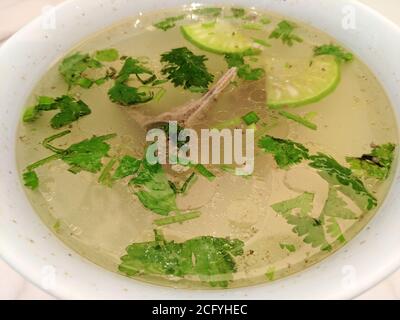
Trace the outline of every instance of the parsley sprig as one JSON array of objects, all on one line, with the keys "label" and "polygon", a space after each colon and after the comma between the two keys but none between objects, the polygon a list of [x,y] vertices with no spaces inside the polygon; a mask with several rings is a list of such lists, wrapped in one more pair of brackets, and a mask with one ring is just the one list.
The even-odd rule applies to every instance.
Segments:
[{"label": "parsley sprig", "polygon": [[303,42],[303,39],[298,36],[294,33],[296,26],[295,24],[286,20],[282,20],[272,32],[269,37],[271,39],[281,39],[284,45],[285,44],[289,46],[293,46],[295,42],[299,43]]},{"label": "parsley sprig", "polygon": [[184,47],[180,48],[176,48],[161,55],[161,62],[165,64],[161,72],[173,83],[175,87],[182,87],[188,90],[198,92],[207,92],[209,85],[214,81],[214,77],[207,69],[205,62],[208,60],[206,56],[202,55],[196,55],[187,48]]}]

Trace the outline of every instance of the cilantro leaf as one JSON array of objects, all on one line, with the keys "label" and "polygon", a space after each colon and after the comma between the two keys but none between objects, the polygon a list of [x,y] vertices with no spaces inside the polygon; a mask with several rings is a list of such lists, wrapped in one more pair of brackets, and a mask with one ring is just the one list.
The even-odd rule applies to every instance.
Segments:
[{"label": "cilantro leaf", "polygon": [[231,8],[231,11],[233,15],[233,17],[238,18],[243,18],[246,14],[246,10],[243,8],[239,8],[233,7],[235,8]]},{"label": "cilantro leaf", "polygon": [[298,36],[294,34],[294,30],[297,26],[289,21],[283,20],[277,26],[270,35],[269,38],[272,39],[281,39],[283,43],[289,46],[293,46],[294,42],[298,42],[299,43],[303,42],[303,39]]},{"label": "cilantro leaf", "polygon": [[296,249],[295,245],[290,244],[280,243],[279,245],[281,249],[285,249],[289,252],[292,253],[296,251]]},{"label": "cilantro leaf", "polygon": [[131,180],[130,184],[134,185],[138,189],[135,193],[141,203],[148,209],[160,215],[168,215],[170,212],[178,210],[176,202],[176,195],[171,187],[164,171],[160,164],[149,164],[145,157],[136,177]]},{"label": "cilantro leaf", "polygon": [[139,160],[133,157],[129,156],[124,156],[120,161],[119,166],[116,170],[113,176],[113,179],[116,180],[122,179],[129,176],[134,175],[139,169],[141,164],[141,160]]},{"label": "cilantro leaf", "polygon": [[322,213],[323,216],[327,216],[331,217],[344,219],[348,220],[352,220],[357,219],[357,215],[352,211],[348,208],[346,202],[339,197],[336,189],[330,186],[329,190],[328,197],[325,203]]},{"label": "cilantro leaf", "polygon": [[394,152],[396,148],[395,144],[388,143],[380,146],[373,146],[372,150],[370,154],[365,154],[358,158],[352,157],[347,157],[346,160],[350,165],[354,173],[359,176],[363,176],[373,178],[380,180],[385,180],[389,175],[392,165],[394,158]]},{"label": "cilantro leaf", "polygon": [[[319,247],[323,250],[332,250],[326,239],[324,229],[322,223],[319,219],[315,219],[309,215],[313,207],[314,194],[305,193],[295,198],[272,205],[272,209],[286,219],[287,223],[295,227],[291,230],[300,237],[304,237],[303,241],[315,248]],[[295,209],[300,212],[295,213]]]},{"label": "cilantro leaf", "polygon": [[216,17],[220,16],[222,12],[222,8],[214,7],[206,7],[202,8],[196,9],[192,11],[194,14],[201,15]]},{"label": "cilantro leaf", "polygon": [[[151,101],[154,97],[154,92],[131,86],[126,83],[130,80],[130,75],[135,75],[138,80],[144,84],[150,83],[156,80],[156,77],[153,72],[141,64],[139,60],[130,57],[126,59],[124,64],[117,76],[114,86],[107,92],[109,96],[111,101],[125,106],[129,106],[144,103]],[[141,79],[140,75],[149,75],[149,79],[143,80]]]},{"label": "cilantro leaf", "polygon": [[341,243],[345,243],[346,242],[346,238],[345,238],[339,225],[336,219],[332,217],[329,217],[326,222],[326,229],[327,233]]},{"label": "cilantro leaf", "polygon": [[154,24],[155,27],[160,29],[164,31],[166,31],[176,26],[176,22],[185,18],[185,15],[181,15],[179,16],[171,17],[167,17],[167,18],[161,21]]},{"label": "cilantro leaf", "polygon": [[233,240],[206,236],[194,238],[181,243],[177,243],[173,241],[166,241],[163,237],[155,231],[155,241],[140,243],[135,243],[131,245],[126,249],[127,255],[121,257],[121,263],[119,267],[119,271],[129,276],[133,276],[142,274],[149,275],[170,275],[181,277],[196,275],[203,281],[207,282],[212,286],[228,287],[228,281],[232,279],[232,273],[236,272],[236,264],[233,257],[242,255],[244,243],[239,240]]},{"label": "cilantro leaf", "polygon": [[35,190],[38,188],[39,184],[39,179],[35,171],[28,171],[23,174],[24,185],[29,188],[33,190]]},{"label": "cilantro leaf", "polygon": [[330,55],[335,56],[338,61],[341,62],[351,62],[354,58],[353,54],[349,52],[346,52],[342,47],[331,44],[329,45],[324,45],[317,47],[314,48],[314,54],[315,56],[324,55]]},{"label": "cilantro leaf", "polygon": [[149,93],[144,91],[141,91],[137,88],[129,86],[123,83],[116,83],[108,92],[110,98],[112,102],[127,106],[145,103],[151,101],[154,97],[154,93],[152,92]]},{"label": "cilantro leaf", "polygon": [[59,67],[59,71],[70,88],[76,85],[80,86],[84,88],[90,88],[93,84],[96,81],[83,75],[88,69],[98,69],[103,66],[100,62],[92,58],[87,54],[83,54],[78,52],[64,59]]},{"label": "cilantro leaf", "polygon": [[78,119],[87,115],[91,114],[90,108],[81,100],[77,100],[69,96],[65,95],[60,97],[54,99],[54,98],[42,96],[38,97],[38,104],[34,106],[29,108],[24,112],[23,119],[24,122],[33,122],[39,118],[44,111],[48,111],[59,110],[59,111],[50,121],[52,128],[57,129],[70,124]]},{"label": "cilantro leaf", "polygon": [[74,173],[78,172],[82,170],[87,171],[93,173],[99,172],[103,166],[102,162],[102,158],[107,156],[111,146],[104,141],[114,138],[117,135],[113,134],[109,135],[99,136],[95,136],[90,139],[87,139],[80,142],[72,145],[67,149],[63,153],[61,159],[65,162],[71,166],[70,171],[72,170]]},{"label": "cilantro leaf", "polygon": [[113,48],[109,49],[106,49],[97,51],[95,56],[98,61],[111,62],[118,60],[119,56],[119,54],[118,50],[117,50]]},{"label": "cilantro leaf", "polygon": [[366,188],[361,180],[354,176],[351,170],[343,166],[331,157],[322,153],[319,153],[310,157],[310,166],[320,171],[320,176],[326,180],[332,185],[340,186],[339,190],[351,198],[359,205],[361,209],[366,210],[364,209],[370,210],[377,206],[377,200]]},{"label": "cilantro leaf", "polygon": [[258,145],[261,149],[262,148],[265,152],[273,154],[276,162],[281,169],[285,169],[291,166],[309,158],[309,150],[301,144],[288,140],[281,139],[270,136],[265,136],[259,140]]},{"label": "cilantro leaf", "polygon": [[57,129],[70,124],[75,121],[84,116],[91,114],[90,108],[81,100],[77,101],[69,96],[63,96],[56,99],[56,106],[61,111],[50,120],[52,128]]},{"label": "cilantro leaf", "polygon": [[233,53],[227,54],[225,55],[225,59],[227,63],[229,68],[236,67],[238,68],[238,77],[239,77],[245,80],[258,80],[264,77],[265,75],[265,70],[261,68],[251,68],[251,66],[245,62],[245,61],[244,57],[250,54],[245,52],[246,53]]},{"label": "cilantro leaf", "polygon": [[93,173],[100,171],[103,166],[102,159],[107,156],[111,146],[104,141],[114,138],[116,135],[112,134],[96,137],[96,136],[71,145],[71,146],[66,149],[62,149],[54,147],[49,143],[55,140],[71,133],[72,132],[68,130],[44,139],[42,145],[53,152],[53,155],[49,156],[30,165],[26,169],[29,174],[24,175],[24,180],[29,179],[29,187],[34,186],[35,184],[35,176],[30,172],[54,160],[62,160],[71,166],[69,171],[73,173],[77,173],[83,170]]},{"label": "cilantro leaf", "polygon": [[209,60],[203,55],[196,55],[187,48],[185,47],[173,49],[161,55],[161,62],[165,64],[161,72],[173,83],[175,87],[181,86],[185,89],[190,90],[194,88],[203,92],[207,91],[209,84],[213,82],[214,76],[208,72],[205,61]]}]

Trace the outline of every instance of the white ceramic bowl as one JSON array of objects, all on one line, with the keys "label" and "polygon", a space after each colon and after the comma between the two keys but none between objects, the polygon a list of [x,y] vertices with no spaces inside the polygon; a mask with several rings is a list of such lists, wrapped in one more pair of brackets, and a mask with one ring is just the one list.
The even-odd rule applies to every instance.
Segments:
[{"label": "white ceramic bowl", "polygon": [[[32,208],[24,193],[16,166],[15,149],[17,126],[27,98],[36,83],[47,70],[48,66],[83,38],[124,18],[143,12],[189,4],[189,1],[172,0],[161,2],[157,0],[70,0],[56,8],[56,29],[43,28],[43,22],[39,17],[11,38],[0,50],[0,234],[0,254],[7,262],[28,279],[57,297],[84,299],[101,298],[112,299],[269,299],[292,298],[315,299],[329,298],[342,299],[355,297],[392,273],[400,266],[400,211],[400,183],[398,170],[392,189],[378,213],[364,230],[344,248],[318,264],[300,273],[270,284],[231,290],[209,291],[176,290],[142,283],[107,271],[80,257],[58,240],[41,221]],[[399,88],[400,68],[398,61],[400,54],[400,30],[393,24],[369,8],[356,1],[346,0],[221,0],[213,2],[219,4],[234,4],[276,11],[308,23],[330,34],[352,50],[368,64],[384,86],[399,116],[400,102]],[[345,30],[342,23],[348,14],[354,14],[356,28]],[[200,1],[206,4],[212,1]]]}]

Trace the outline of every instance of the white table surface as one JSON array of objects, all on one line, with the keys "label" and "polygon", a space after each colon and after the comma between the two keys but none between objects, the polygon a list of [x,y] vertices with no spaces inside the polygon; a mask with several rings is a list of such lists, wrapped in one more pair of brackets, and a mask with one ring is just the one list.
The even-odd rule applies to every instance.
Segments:
[{"label": "white table surface", "polygon": [[[54,5],[64,0],[0,0],[0,43],[10,36],[21,27],[34,17],[40,15],[44,7],[50,5]],[[4,262],[0,260],[0,300],[9,299],[55,299],[27,281],[13,270]],[[378,285],[362,295],[357,299],[400,299],[400,270]],[[382,13],[392,20],[400,25],[400,4],[399,0],[361,0]]]}]

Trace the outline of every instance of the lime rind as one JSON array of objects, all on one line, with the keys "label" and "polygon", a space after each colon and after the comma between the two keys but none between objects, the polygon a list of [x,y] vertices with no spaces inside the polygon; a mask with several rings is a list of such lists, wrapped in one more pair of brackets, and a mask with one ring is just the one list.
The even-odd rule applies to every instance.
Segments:
[{"label": "lime rind", "polygon": [[198,23],[181,27],[181,31],[185,38],[190,42],[201,49],[218,54],[235,53],[243,52],[252,47],[253,45],[252,41],[244,36],[228,23],[222,22],[217,22],[213,23]]},{"label": "lime rind", "polygon": [[[318,102],[333,92],[337,87],[341,78],[340,65],[334,57],[325,55],[313,58],[311,63],[306,64],[303,62],[297,61],[285,62],[281,60],[274,62],[279,67],[267,67],[267,72],[268,76],[267,83],[267,89],[268,99],[267,104],[269,108],[297,107]],[[281,67],[285,65],[286,71]],[[287,65],[292,66],[293,69],[287,67]],[[282,73],[282,76],[276,73]]]}]

